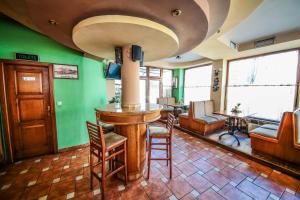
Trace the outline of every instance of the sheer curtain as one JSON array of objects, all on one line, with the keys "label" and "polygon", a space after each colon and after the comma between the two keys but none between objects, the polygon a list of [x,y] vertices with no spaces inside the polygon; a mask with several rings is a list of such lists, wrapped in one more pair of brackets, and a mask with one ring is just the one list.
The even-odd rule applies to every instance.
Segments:
[{"label": "sheer curtain", "polygon": [[231,110],[237,103],[241,103],[241,109],[246,113],[254,116],[255,117],[276,120],[280,120],[284,111],[292,111],[294,107],[294,102],[296,90],[296,80],[298,57],[298,51],[287,52],[279,53],[229,62],[227,93],[227,109]]},{"label": "sheer curtain", "polygon": [[204,66],[187,69],[185,71],[185,75],[184,100],[184,104],[188,105],[190,101],[195,101],[210,100],[211,96],[210,94],[211,92],[212,69],[212,65],[206,65],[208,66]]},{"label": "sheer curtain", "polygon": [[163,82],[163,97],[171,97],[172,95],[172,70],[163,70],[163,78],[162,76]]}]

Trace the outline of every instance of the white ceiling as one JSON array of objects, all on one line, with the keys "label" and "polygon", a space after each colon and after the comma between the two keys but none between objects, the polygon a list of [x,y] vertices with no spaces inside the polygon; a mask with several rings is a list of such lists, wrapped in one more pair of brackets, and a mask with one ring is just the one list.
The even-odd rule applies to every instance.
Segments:
[{"label": "white ceiling", "polygon": [[233,29],[224,35],[227,39],[236,43],[242,43],[255,40],[256,39],[274,35],[278,33],[290,31],[295,29],[300,28],[300,0],[266,0],[261,3],[261,5],[241,23]]},{"label": "white ceiling", "polygon": [[188,62],[198,60],[204,58],[204,57],[196,53],[190,52],[188,52],[186,53],[178,55],[180,56],[180,59],[177,59],[175,55],[175,57],[165,58],[167,59],[163,59],[161,60],[167,62],[172,63],[177,63]]}]

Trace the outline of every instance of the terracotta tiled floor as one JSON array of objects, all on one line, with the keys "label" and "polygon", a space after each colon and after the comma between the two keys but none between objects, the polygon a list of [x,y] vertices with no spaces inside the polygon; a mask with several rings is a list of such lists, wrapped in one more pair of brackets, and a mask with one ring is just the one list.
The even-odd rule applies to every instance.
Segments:
[{"label": "terracotta tiled floor", "polygon": [[[273,170],[272,169],[231,153],[223,149],[212,145],[178,130],[175,130],[173,141],[173,179],[169,181],[168,176],[169,171],[165,161],[152,161],[151,176],[149,180],[145,180],[143,177],[136,181],[130,183],[124,187],[122,182],[112,177],[107,185],[109,189],[106,195],[107,199],[135,199],[139,200],[150,199],[157,200],[174,199],[182,199],[186,200],[199,199],[228,199],[232,200],[239,199],[300,199],[300,181],[292,177]],[[89,152],[87,148],[77,150],[54,155],[48,155],[22,161],[9,166],[0,172],[0,200],[17,199],[101,199],[98,181],[94,181],[94,191],[89,191],[89,171],[88,160]],[[164,156],[165,154],[161,152],[154,152],[154,156]]]}]

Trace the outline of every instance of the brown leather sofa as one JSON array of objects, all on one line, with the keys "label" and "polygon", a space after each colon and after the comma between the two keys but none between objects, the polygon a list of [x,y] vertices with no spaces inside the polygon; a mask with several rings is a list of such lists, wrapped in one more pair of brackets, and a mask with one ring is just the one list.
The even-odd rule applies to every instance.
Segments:
[{"label": "brown leather sofa", "polygon": [[300,110],[294,112],[286,112],[284,113],[279,126],[268,124],[264,125],[260,127],[250,131],[251,143],[252,151],[254,152],[263,154],[293,163],[300,164],[300,138],[299,140],[300,131],[299,127],[300,123]]},{"label": "brown leather sofa", "polygon": [[216,131],[224,128],[226,118],[220,115],[217,115],[213,114],[213,101],[197,101],[193,102],[190,102],[190,105],[189,112],[184,114],[180,114],[179,116],[179,120],[180,126],[186,129],[194,131],[199,133],[203,135],[206,135],[212,133]]}]

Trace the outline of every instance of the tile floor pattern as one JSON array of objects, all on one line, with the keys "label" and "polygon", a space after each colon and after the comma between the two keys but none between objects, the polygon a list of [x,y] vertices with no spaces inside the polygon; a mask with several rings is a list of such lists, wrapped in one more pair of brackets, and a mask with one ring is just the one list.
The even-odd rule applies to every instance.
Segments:
[{"label": "tile floor pattern", "polygon": [[[185,200],[202,199],[212,200],[227,199],[233,200],[240,199],[300,199],[300,181],[294,178],[224,150],[199,139],[191,136],[179,130],[175,130],[173,141],[173,180],[168,180],[168,169],[165,161],[152,161],[151,176],[149,180],[141,178],[124,186],[122,181],[120,181],[115,178],[111,178],[107,185],[108,191],[106,195],[107,199],[124,199],[128,200],[133,199],[142,200],[146,199],[161,200],[169,199],[172,200],[181,199]],[[94,180],[94,191],[89,191],[89,169],[88,162],[89,148],[81,149],[54,155],[48,155],[22,161],[9,166],[5,169],[1,169],[0,174],[0,200],[19,199],[96,199],[101,199],[101,193],[98,182]],[[164,156],[164,153],[156,151],[154,156]]]}]

